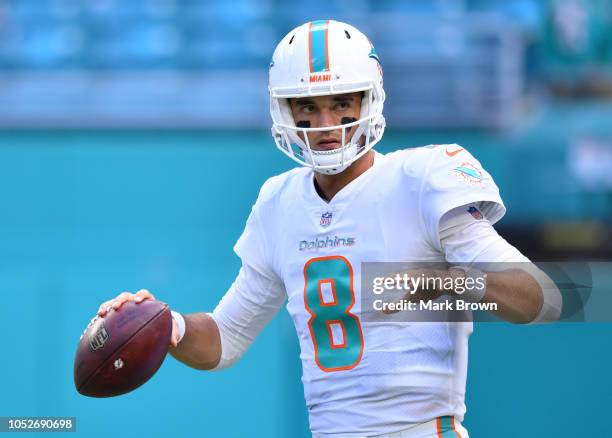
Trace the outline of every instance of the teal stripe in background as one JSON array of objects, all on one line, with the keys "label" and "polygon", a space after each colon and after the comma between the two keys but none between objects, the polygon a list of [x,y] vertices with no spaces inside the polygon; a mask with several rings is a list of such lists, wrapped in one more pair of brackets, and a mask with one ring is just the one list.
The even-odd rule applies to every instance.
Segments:
[{"label": "teal stripe in background", "polygon": [[325,43],[327,30],[327,20],[318,20],[311,23],[311,32],[310,36],[311,40],[311,72],[322,72],[328,70],[326,60],[327,56]]},{"label": "teal stripe in background", "polygon": [[441,436],[444,438],[458,438],[459,436],[456,432],[452,430],[452,417],[448,416],[443,416],[441,417],[440,418],[440,428]]}]

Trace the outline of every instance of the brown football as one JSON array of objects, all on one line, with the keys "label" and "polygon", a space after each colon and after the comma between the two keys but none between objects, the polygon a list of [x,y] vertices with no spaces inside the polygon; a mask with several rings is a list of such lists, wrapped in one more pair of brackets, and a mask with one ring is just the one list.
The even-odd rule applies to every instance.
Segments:
[{"label": "brown football", "polygon": [[146,300],[139,303],[131,301],[126,302],[117,310],[112,310],[103,317],[94,318],[81,337],[77,350],[74,365],[74,377],[76,389],[83,395],[94,397],[109,397],[124,394],[137,388],[150,379],[163,363],[167,353],[172,330],[172,322],[170,310],[166,303],[153,300]]}]

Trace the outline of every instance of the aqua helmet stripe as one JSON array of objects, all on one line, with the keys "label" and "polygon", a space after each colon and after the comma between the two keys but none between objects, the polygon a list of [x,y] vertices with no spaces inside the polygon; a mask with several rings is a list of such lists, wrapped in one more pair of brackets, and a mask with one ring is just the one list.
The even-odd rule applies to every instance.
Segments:
[{"label": "aqua helmet stripe", "polygon": [[316,21],[310,22],[309,41],[309,50],[310,60],[309,64],[311,73],[329,71],[328,35],[328,26],[329,20],[318,20]]}]

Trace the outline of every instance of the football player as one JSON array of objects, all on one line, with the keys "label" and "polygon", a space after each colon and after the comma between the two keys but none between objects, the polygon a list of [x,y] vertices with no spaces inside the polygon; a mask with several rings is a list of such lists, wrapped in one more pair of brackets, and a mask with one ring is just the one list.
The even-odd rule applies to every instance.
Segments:
[{"label": "football player", "polygon": [[[212,313],[174,314],[171,355],[197,369],[224,369],[234,364],[284,303],[293,320],[301,348],[304,391],[313,437],[393,436],[398,437],[469,437],[464,426],[468,338],[472,330],[472,323],[436,322],[405,324],[392,321],[369,324],[362,317],[362,293],[360,281],[362,262],[407,261],[444,262],[452,266],[435,274],[444,279],[467,279],[483,273],[471,267],[479,262],[530,262],[494,231],[493,225],[506,211],[493,179],[464,147],[454,144],[422,147],[381,154],[372,149],[380,140],[385,129],[383,75],[377,52],[366,36],[351,25],[330,20],[307,22],[288,33],[275,49],[268,74],[273,137],[279,149],[302,166],[269,179],[262,187],[242,233],[234,248],[243,263],[238,276]],[[470,302],[497,303],[497,315],[514,322],[552,321],[560,316],[561,300],[557,289],[544,284],[548,279],[537,270],[510,269],[487,272],[486,285],[465,296]],[[126,292],[100,306],[99,316],[127,301],[154,298],[144,289],[134,294]]]}]

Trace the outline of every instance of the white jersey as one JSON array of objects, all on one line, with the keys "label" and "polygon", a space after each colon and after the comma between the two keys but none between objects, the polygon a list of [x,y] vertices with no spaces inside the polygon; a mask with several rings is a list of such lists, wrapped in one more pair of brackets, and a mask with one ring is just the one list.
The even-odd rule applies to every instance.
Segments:
[{"label": "white jersey", "polygon": [[388,433],[441,416],[454,416],[462,421],[466,408],[464,402],[466,381],[468,337],[472,331],[472,323],[366,323],[360,319],[360,278],[362,262],[445,261],[444,248],[440,245],[439,223],[444,214],[459,206],[475,203],[490,223],[495,223],[505,212],[498,190],[491,177],[474,157],[458,145],[437,145],[375,155],[374,165],[344,188],[328,203],[317,194],[310,168],[298,168],[269,179],[263,186],[235,250],[244,262],[270,280],[268,287],[276,288],[263,298],[255,295],[248,298],[253,304],[264,299],[269,303],[280,303],[286,295],[287,309],[294,322],[301,348],[304,390],[312,432],[348,436]]}]

